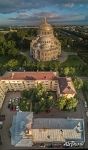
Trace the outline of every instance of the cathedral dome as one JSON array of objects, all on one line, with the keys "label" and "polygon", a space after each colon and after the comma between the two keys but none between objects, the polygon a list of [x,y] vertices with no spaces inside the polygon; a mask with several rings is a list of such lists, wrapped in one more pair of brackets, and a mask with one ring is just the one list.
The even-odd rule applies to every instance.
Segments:
[{"label": "cathedral dome", "polygon": [[54,35],[53,29],[51,25],[48,23],[47,22],[45,17],[44,22],[43,20],[39,27],[37,37],[33,40],[32,40],[30,48],[30,55],[35,59],[41,61],[39,60],[44,61],[54,60],[58,59],[58,57],[61,53],[61,45],[59,41]]},{"label": "cathedral dome", "polygon": [[39,29],[45,31],[53,30],[52,26],[48,23],[47,24],[46,18],[45,18],[43,23],[41,23]]}]

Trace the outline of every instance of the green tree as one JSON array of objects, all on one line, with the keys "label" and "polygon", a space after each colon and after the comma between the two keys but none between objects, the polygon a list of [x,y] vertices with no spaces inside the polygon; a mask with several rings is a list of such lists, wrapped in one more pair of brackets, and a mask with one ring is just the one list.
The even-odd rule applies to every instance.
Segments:
[{"label": "green tree", "polygon": [[42,86],[42,84],[38,84],[37,87],[35,87],[31,89],[29,90],[31,91],[24,90],[22,93],[22,97],[28,99],[26,100],[30,101],[33,107],[32,109],[34,112],[38,112],[47,110],[51,108],[54,104],[53,96],[48,92],[47,92],[45,87]]},{"label": "green tree", "polygon": [[66,97],[62,96],[57,100],[57,101],[56,105],[58,109],[59,108],[61,110],[63,110],[66,104],[66,99],[67,101]]},{"label": "green tree", "polygon": [[78,102],[76,98],[71,98],[66,101],[66,106],[64,107],[68,110],[70,110],[76,108],[76,107],[78,103]]},{"label": "green tree", "polygon": [[4,55],[3,56],[5,55],[6,43],[5,39],[1,39],[0,42],[0,55]]},{"label": "green tree", "polygon": [[12,41],[7,41],[6,53],[9,55],[11,55],[16,56],[18,52],[18,49],[16,47],[15,42],[11,40]]},{"label": "green tree", "polygon": [[69,73],[70,76],[74,76],[75,74],[75,68],[74,67],[70,67],[69,70],[70,70]]},{"label": "green tree", "polygon": [[66,75],[68,75],[70,70],[69,71],[69,67],[65,67],[64,70],[64,75],[68,76]]},{"label": "green tree", "polygon": [[14,59],[12,59],[8,61],[9,62],[5,64],[4,67],[7,68],[13,69],[17,67],[19,63],[18,64],[18,60]]},{"label": "green tree", "polygon": [[77,90],[81,89],[83,87],[83,83],[82,79],[78,78],[80,77],[75,77],[73,80],[74,85]]}]

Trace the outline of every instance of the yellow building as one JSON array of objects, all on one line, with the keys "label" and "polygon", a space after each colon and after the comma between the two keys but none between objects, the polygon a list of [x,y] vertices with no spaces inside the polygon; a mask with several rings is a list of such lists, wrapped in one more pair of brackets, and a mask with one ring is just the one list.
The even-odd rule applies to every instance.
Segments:
[{"label": "yellow building", "polygon": [[30,47],[30,55],[35,59],[41,61],[47,61],[54,60],[58,59],[58,58],[61,53],[61,44],[58,39],[54,36],[53,29],[51,25],[47,23],[46,19],[45,17],[45,21],[39,26],[38,34],[36,38],[32,40]]},{"label": "yellow building", "polygon": [[29,89],[34,87],[38,85],[40,82],[47,90],[48,91],[54,91],[56,92],[58,97],[61,96],[66,96],[67,98],[74,97],[76,93],[76,92],[72,83],[71,78],[59,77],[58,76],[57,72],[8,72],[7,74],[1,77],[0,78],[0,107],[1,109],[6,93],[9,91],[18,91],[29,90]]}]

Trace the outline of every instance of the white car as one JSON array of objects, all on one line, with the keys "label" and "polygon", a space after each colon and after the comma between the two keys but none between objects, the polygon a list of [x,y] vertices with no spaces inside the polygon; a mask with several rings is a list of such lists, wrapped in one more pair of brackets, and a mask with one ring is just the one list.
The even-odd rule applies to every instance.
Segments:
[{"label": "white car", "polygon": [[85,100],[85,108],[87,108],[87,102]]},{"label": "white car", "polygon": [[12,99],[12,103],[14,103],[14,101],[16,100]]},{"label": "white car", "polygon": [[88,112],[87,110],[86,115],[88,118]]},{"label": "white car", "polygon": [[10,100],[8,104],[11,104],[11,102]]},{"label": "white car", "polygon": [[18,106],[16,106],[16,109],[20,107]]},{"label": "white car", "polygon": [[16,111],[19,111],[19,108],[16,108]]},{"label": "white car", "polygon": [[17,97],[15,100],[18,101]]},{"label": "white car", "polygon": [[8,101],[11,102],[13,100],[11,99]]}]

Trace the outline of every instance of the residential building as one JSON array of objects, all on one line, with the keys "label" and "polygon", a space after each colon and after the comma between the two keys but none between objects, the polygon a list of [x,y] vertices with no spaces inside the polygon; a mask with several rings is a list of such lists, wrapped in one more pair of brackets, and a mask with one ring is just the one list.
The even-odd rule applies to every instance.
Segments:
[{"label": "residential building", "polygon": [[44,72],[40,71],[42,72],[8,72],[3,76],[0,77],[0,107],[1,109],[6,93],[9,91],[18,91],[29,90],[30,88],[34,88],[36,86],[40,83],[45,87],[47,91],[55,91],[57,95],[57,97],[62,96],[66,96],[67,98],[74,97],[76,93],[74,86],[70,77],[69,78],[63,77],[59,77],[57,73],[58,72]]}]

